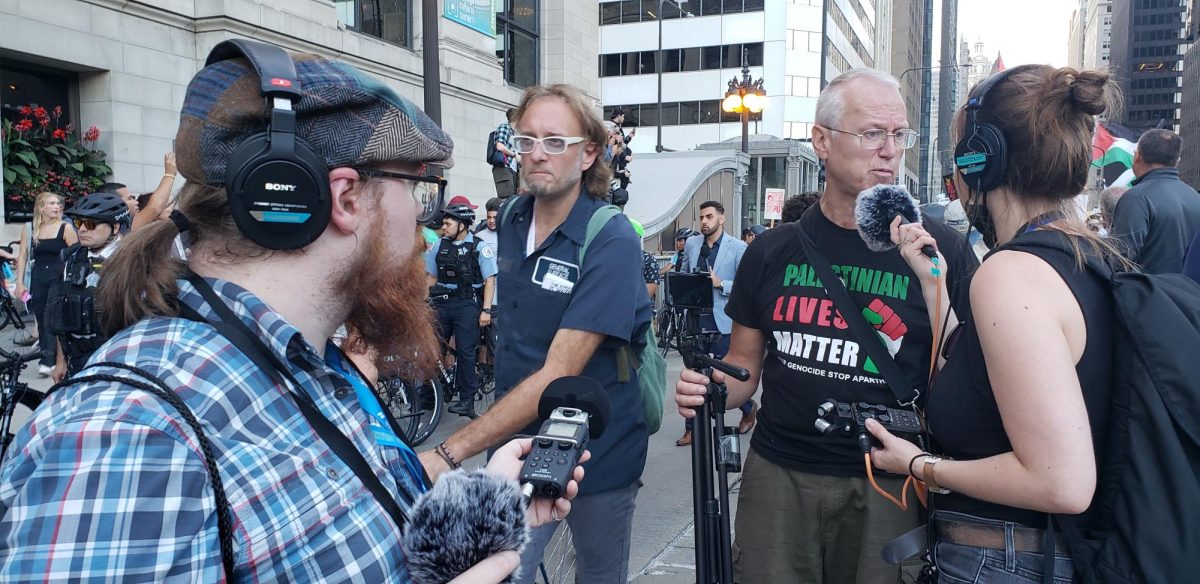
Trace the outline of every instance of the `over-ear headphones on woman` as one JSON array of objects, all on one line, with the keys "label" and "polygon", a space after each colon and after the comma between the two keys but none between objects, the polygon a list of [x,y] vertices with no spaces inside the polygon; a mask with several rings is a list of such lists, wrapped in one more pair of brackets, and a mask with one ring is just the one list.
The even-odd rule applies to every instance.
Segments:
[{"label": "over-ear headphones on woman", "polygon": [[225,184],[230,211],[240,231],[253,242],[268,249],[281,250],[298,249],[315,241],[327,227],[331,211],[331,197],[326,164],[305,141],[296,135],[296,104],[303,98],[294,62],[288,53],[279,47],[243,39],[223,41],[213,48],[206,61],[206,66],[226,60],[245,57],[260,76],[262,94],[271,110],[265,131],[253,134],[241,141],[231,154],[227,164]]},{"label": "over-ear headphones on woman", "polygon": [[966,105],[966,123],[962,140],[957,144],[955,152],[955,162],[966,185],[974,192],[987,192],[1001,185],[1005,177],[1007,166],[1007,144],[1002,131],[992,123],[978,123],[978,114],[989,91],[1008,75],[1013,70],[1006,70],[987,79],[978,89],[975,96],[970,98]]}]

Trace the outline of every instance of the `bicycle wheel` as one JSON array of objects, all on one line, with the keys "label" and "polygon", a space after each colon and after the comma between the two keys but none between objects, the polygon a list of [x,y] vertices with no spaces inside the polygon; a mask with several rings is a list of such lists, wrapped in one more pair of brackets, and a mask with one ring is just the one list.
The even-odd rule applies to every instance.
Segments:
[{"label": "bicycle wheel", "polygon": [[658,346],[661,354],[665,359],[670,349],[670,341],[671,335],[675,333],[673,324],[672,311],[668,309],[663,311],[659,316],[658,337]]},{"label": "bicycle wheel", "polygon": [[475,410],[477,414],[482,414],[488,410],[495,401],[495,385],[494,366],[490,364],[485,364],[479,363],[476,368],[478,385],[475,394],[475,398],[476,406]]},{"label": "bicycle wheel", "polygon": [[417,427],[421,411],[420,405],[414,402],[410,397],[404,383],[399,377],[381,377],[377,383],[378,393],[382,406],[389,410],[407,441],[411,441]]},{"label": "bicycle wheel", "polygon": [[444,402],[444,387],[439,379],[435,378],[419,385],[409,384],[410,399],[421,405],[421,415],[416,417],[417,425],[410,443],[414,446],[422,443],[432,435],[441,419]]}]

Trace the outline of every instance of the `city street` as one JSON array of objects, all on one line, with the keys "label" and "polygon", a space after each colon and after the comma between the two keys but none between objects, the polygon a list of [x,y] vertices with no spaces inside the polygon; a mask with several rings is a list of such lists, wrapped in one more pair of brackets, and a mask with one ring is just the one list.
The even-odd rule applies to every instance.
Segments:
[{"label": "city street", "polygon": [[[662,429],[650,439],[647,461],[642,479],[644,484],[637,499],[630,557],[630,582],[650,584],[678,584],[694,582],[694,546],[692,512],[690,449],[673,444],[682,432],[682,420],[675,411],[673,402],[668,394]],[[550,546],[546,566],[552,583],[573,582],[572,564],[568,546],[563,545],[561,534]],[[437,431],[419,450],[431,448],[451,433],[465,425],[466,418],[445,413]],[[35,364],[25,370],[22,379],[33,388],[44,391],[51,386],[50,379],[38,377]],[[672,390],[683,362],[677,353],[671,352],[667,359],[668,369],[668,384]],[[739,475],[731,475],[730,503],[735,512]],[[18,428],[28,417],[28,410],[19,407],[13,419],[13,429]],[[12,329],[0,334],[1,345],[11,347]],[[741,412],[734,410],[727,414],[727,424],[736,426]],[[480,455],[466,461],[466,467],[483,465],[484,457]],[[749,434],[742,437],[743,457],[749,443]]]}]

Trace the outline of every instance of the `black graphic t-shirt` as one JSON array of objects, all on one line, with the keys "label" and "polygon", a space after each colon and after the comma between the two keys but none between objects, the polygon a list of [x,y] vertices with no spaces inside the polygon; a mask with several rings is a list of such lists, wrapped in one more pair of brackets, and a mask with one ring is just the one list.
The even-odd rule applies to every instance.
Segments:
[{"label": "black graphic t-shirt", "polygon": [[[932,331],[919,281],[897,251],[877,253],[868,250],[856,230],[835,226],[815,204],[798,222],[777,227],[756,238],[743,257],[726,312],[736,323],[762,331],[766,345],[762,376],[762,406],[751,446],[764,458],[785,468],[823,475],[864,476],[863,458],[854,436],[841,434],[823,435],[814,428],[817,407],[829,397],[847,403],[857,401],[899,406],[876,366],[841,317],[806,258],[798,230],[805,230],[823,253],[886,348],[913,384],[924,392],[930,355]],[[967,282],[979,262],[962,236],[934,219],[924,223],[948,263],[950,300],[958,314],[966,314]]]}]

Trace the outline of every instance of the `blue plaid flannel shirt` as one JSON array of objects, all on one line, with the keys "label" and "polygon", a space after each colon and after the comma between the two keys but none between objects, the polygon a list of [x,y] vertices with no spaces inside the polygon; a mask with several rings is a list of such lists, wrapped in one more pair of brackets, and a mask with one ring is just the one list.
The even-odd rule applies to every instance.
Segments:
[{"label": "blue plaid flannel shirt", "polygon": [[[218,582],[223,581],[213,492],[194,433],[172,406],[149,393],[112,383],[90,382],[64,388],[51,396],[18,433],[0,472],[0,582],[62,581],[83,582]],[[124,330],[99,349],[90,362],[111,361],[133,364],[159,376],[193,410],[213,445],[233,516],[236,573],[229,581],[408,583],[398,527],[357,477],[313,431],[290,396],[210,325],[177,318],[150,318]],[[399,448],[378,446],[350,383],[330,368],[297,330],[253,294],[229,282],[210,280],[218,294],[288,367],[325,416],[352,439],[386,487],[418,494],[417,480],[406,470]],[[212,312],[189,282],[180,281],[180,299],[206,316]],[[132,372],[95,366],[82,374],[101,373],[137,378]]]},{"label": "blue plaid flannel shirt", "polygon": [[[497,129],[497,140],[503,144],[511,151],[515,151],[512,141],[514,135],[514,131],[511,125],[507,122],[503,122]],[[516,156],[505,156],[507,167],[515,173],[518,172],[518,162]]]}]

